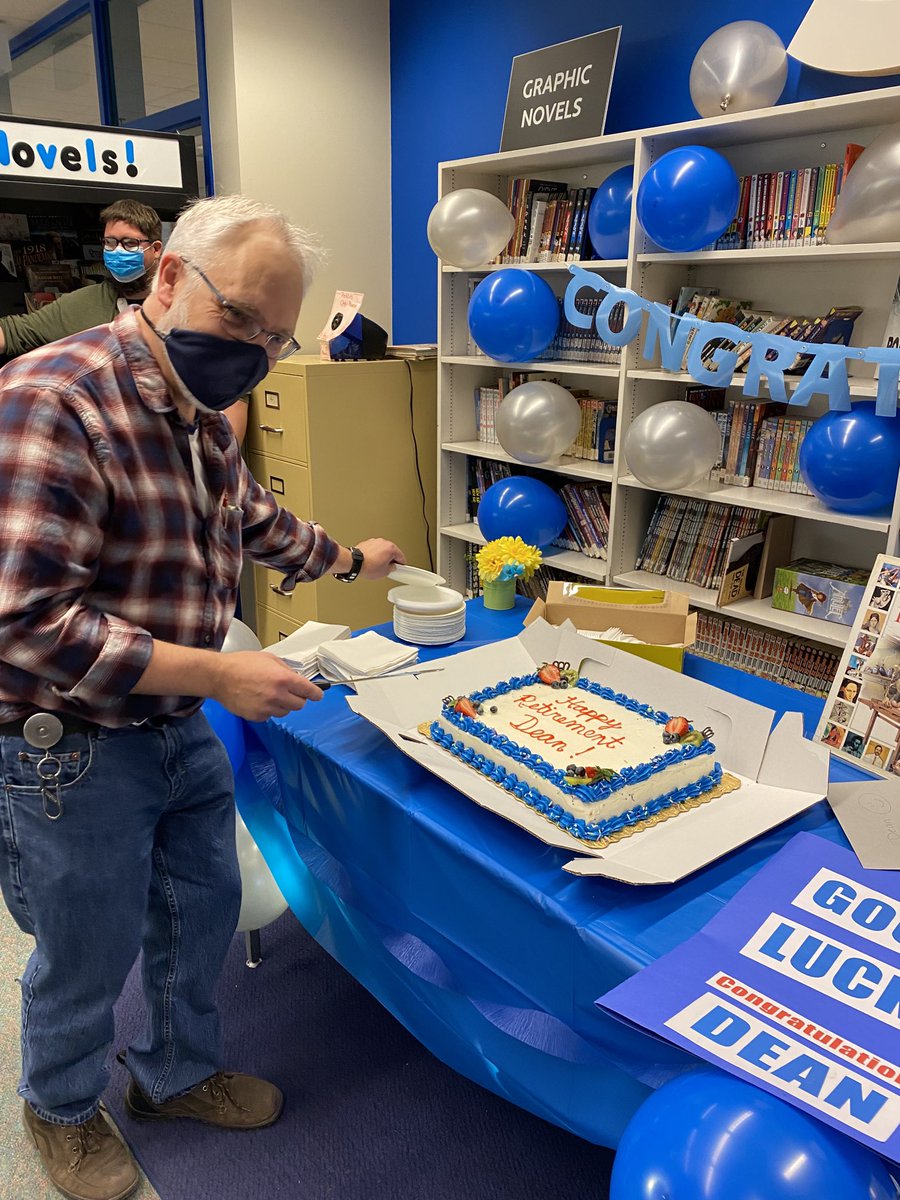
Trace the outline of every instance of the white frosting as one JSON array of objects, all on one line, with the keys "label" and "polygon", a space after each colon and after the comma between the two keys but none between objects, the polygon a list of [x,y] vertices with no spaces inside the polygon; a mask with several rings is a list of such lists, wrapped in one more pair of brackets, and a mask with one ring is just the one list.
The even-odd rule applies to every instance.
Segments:
[{"label": "white frosting", "polygon": [[[484,701],[476,720],[564,772],[570,765],[608,768],[619,773],[627,767],[638,768],[667,753],[672,748],[664,743],[661,723],[579,688],[556,689],[539,682]],[[710,753],[681,759],[642,779],[634,781],[595,801],[582,801],[478,737],[439,718],[437,724],[454,739],[507,770],[586,823],[608,819],[698,781],[713,771],[716,762]]]}]

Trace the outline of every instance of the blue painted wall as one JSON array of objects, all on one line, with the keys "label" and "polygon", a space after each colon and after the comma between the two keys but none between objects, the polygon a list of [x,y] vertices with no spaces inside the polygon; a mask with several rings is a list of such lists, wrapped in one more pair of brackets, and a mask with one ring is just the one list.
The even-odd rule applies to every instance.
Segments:
[{"label": "blue painted wall", "polygon": [[[437,197],[437,163],[448,159],[495,152],[499,147],[511,61],[514,55],[620,24],[622,35],[606,125],[607,133],[694,119],[697,115],[690,100],[688,81],[694,54],[708,35],[731,20],[756,19],[768,25],[788,44],[809,7],[808,0],[756,0],[753,4],[730,0],[609,0],[597,4],[528,0],[391,0],[393,295],[393,339],[399,343],[436,340],[436,261],[425,236],[427,217]],[[793,61],[781,103],[898,84],[900,76],[857,79],[810,70]]]}]

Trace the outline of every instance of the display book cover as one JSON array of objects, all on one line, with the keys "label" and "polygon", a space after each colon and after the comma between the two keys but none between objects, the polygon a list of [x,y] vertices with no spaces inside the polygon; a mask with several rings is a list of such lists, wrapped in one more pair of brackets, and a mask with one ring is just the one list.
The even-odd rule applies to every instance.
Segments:
[{"label": "display book cover", "polygon": [[900,779],[900,556],[880,555],[875,561],[814,736],[815,740],[854,765],[886,778]]},{"label": "display book cover", "polygon": [[[559,865],[570,874],[602,876],[634,884],[656,884],[676,881],[805,810],[826,795],[828,755],[823,748],[803,739],[800,714],[786,713],[778,723],[774,711],[579,635],[570,621],[556,628],[539,618],[516,637],[428,662],[443,669],[427,675],[361,682],[356,697],[346,697],[351,708],[382,731],[404,753],[481,806],[521,827],[543,842],[566,852]],[[709,726],[715,730],[716,760],[742,783],[740,789],[601,849],[575,839],[494,784],[449,756],[418,730],[419,724],[439,714],[444,695],[463,695],[511,677],[533,672],[540,664],[556,660],[580,664],[580,674],[672,712],[682,711],[696,727]]]}]

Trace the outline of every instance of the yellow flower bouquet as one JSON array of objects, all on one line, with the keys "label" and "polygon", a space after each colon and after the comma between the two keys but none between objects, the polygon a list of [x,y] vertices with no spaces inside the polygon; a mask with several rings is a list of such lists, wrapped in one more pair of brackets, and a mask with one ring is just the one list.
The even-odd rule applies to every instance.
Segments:
[{"label": "yellow flower bouquet", "polygon": [[541,564],[542,556],[538,548],[523,541],[521,537],[506,536],[492,540],[482,547],[476,554],[479,575],[484,589],[484,603],[487,608],[512,608],[515,601],[515,583],[517,579],[529,580]]}]

